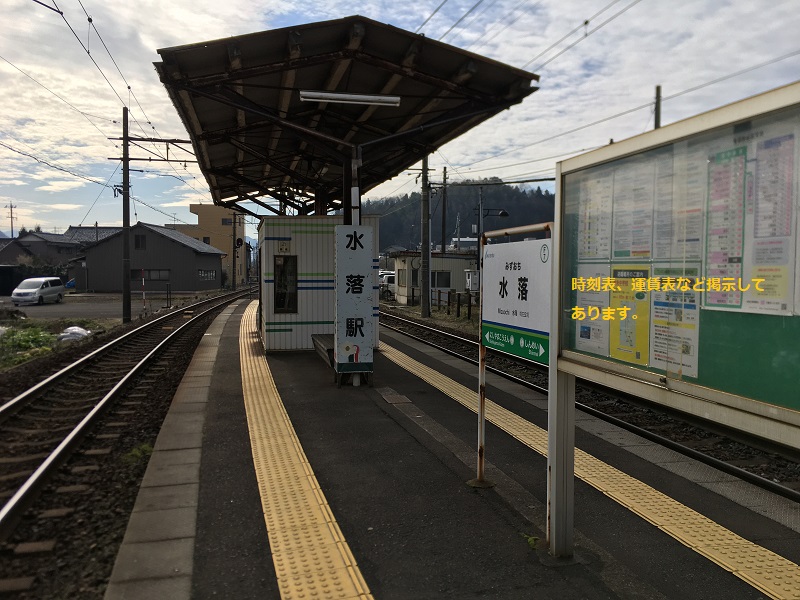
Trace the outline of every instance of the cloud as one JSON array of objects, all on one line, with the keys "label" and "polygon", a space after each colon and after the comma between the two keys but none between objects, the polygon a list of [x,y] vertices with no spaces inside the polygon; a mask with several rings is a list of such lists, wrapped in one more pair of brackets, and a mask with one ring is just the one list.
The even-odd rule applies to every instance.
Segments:
[{"label": "cloud", "polygon": [[[664,97],[662,123],[667,124],[794,81],[800,71],[800,55],[704,88],[709,81],[796,50],[800,18],[794,2],[774,3],[708,0],[640,1],[613,19],[629,2],[619,2],[597,15],[608,2],[595,0],[544,0],[522,4],[517,0],[500,0],[484,3],[445,36],[445,42],[514,66],[535,69],[560,52],[565,52],[541,68],[541,89],[522,102],[440,149],[430,159],[439,174],[446,164],[451,179],[480,175],[513,178],[528,173],[555,171],[555,158],[651,130],[654,87],[660,83]],[[41,160],[112,185],[120,183],[120,141],[107,139],[121,137],[122,103],[130,106],[130,134],[143,137],[185,137],[186,132],[151,64],[160,59],[157,49],[350,15],[355,12],[414,32],[442,1],[420,0],[413,6],[388,0],[365,0],[356,7],[340,0],[229,0],[221,4],[212,0],[139,0],[130,4],[90,0],[82,2],[104,41],[100,42],[78,2],[59,7],[103,72],[94,65],[61,16],[38,3],[0,0],[0,12],[10,24],[0,41],[0,62],[0,140],[27,155],[0,148],[0,185],[13,186],[15,198],[44,206],[48,201],[67,206],[101,197],[87,218],[104,222],[118,221],[119,201],[108,191],[36,161]],[[188,204],[209,199],[205,182],[195,165],[145,166],[146,173],[131,173],[134,194],[177,212],[179,218],[189,221]],[[438,40],[475,5],[474,0],[449,0],[422,30],[428,39]],[[369,197],[419,190],[412,179],[402,175],[370,192]],[[145,144],[131,155],[145,156],[164,152],[163,146]],[[639,106],[645,108],[589,127],[582,127]],[[175,176],[187,178],[188,184],[176,183]],[[676,95],[697,85],[697,91]]]},{"label": "cloud", "polygon": [[57,193],[80,188],[84,186],[86,182],[79,180],[71,179],[69,180],[51,180],[46,185],[35,187],[36,191],[45,192]]}]

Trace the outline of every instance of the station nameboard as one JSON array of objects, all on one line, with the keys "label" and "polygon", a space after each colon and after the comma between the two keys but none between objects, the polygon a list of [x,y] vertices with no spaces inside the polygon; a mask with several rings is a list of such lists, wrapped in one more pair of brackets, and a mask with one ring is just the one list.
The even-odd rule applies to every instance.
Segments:
[{"label": "station nameboard", "polygon": [[482,313],[481,334],[483,344],[488,347],[543,364],[549,364],[549,342],[551,291],[551,240],[527,240],[518,242],[488,245],[484,247],[482,279]]},{"label": "station nameboard", "polygon": [[337,225],[335,229],[335,283],[336,295],[335,318],[334,358],[337,373],[373,372],[373,346],[375,322],[373,300],[373,266],[374,248],[373,227],[369,226]]}]

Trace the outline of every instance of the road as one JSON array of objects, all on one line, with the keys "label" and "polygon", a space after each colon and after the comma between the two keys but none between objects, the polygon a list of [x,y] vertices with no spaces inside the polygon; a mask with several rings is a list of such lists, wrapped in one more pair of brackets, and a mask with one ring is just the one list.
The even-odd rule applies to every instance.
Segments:
[{"label": "road", "polygon": [[[121,294],[67,294],[62,302],[57,304],[33,305],[15,307],[12,302],[10,296],[0,296],[0,309],[17,310],[24,312],[28,319],[44,319],[75,318],[112,320],[117,319],[122,323],[123,306]],[[132,296],[131,305],[131,318],[135,320],[142,316],[150,315],[166,305],[166,297],[161,294],[154,294],[146,297],[144,303],[141,296]],[[185,304],[205,298],[208,294],[202,291],[195,294],[172,294],[173,304]]]}]

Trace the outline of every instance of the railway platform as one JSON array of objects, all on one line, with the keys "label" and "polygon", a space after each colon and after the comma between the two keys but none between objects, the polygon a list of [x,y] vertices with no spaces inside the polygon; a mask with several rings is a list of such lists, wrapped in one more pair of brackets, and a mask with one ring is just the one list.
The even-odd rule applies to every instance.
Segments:
[{"label": "railway platform", "polygon": [[382,332],[372,385],[335,387],[328,365],[313,351],[263,354],[255,330],[255,303],[243,300],[226,309],[209,328],[179,388],[155,446],[106,594],[106,599],[256,598],[497,599],[723,599],[800,598],[800,506],[585,415],[576,415],[575,556],[567,561],[549,557],[544,537],[546,518],[546,398],[487,373],[486,475],[496,486],[480,490],[465,485],[475,474],[477,368],[389,332]]}]

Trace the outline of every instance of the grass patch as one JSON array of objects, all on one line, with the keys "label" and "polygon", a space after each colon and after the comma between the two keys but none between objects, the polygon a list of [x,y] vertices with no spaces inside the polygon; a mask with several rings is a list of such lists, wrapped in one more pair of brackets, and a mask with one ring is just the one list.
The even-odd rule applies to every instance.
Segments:
[{"label": "grass patch", "polygon": [[149,461],[149,459],[153,451],[153,447],[147,443],[142,443],[132,449],[122,457],[124,462],[131,465]]},{"label": "grass patch", "polygon": [[49,332],[38,326],[20,328],[16,327],[7,329],[0,337],[0,368],[17,365],[51,351],[56,341],[56,335]]},{"label": "grass patch", "polygon": [[106,324],[101,321],[89,319],[71,319],[29,320],[22,311],[3,309],[0,313],[0,370],[18,365],[51,352],[59,346],[57,339],[58,334],[64,331],[67,327],[78,326],[88,330],[94,334],[106,331]]}]

